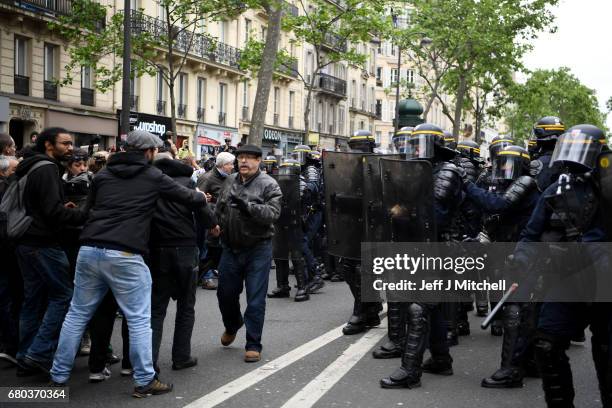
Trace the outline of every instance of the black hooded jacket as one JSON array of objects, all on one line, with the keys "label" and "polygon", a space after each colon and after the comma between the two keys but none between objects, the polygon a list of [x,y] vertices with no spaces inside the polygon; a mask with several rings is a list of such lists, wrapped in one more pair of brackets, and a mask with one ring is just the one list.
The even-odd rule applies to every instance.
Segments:
[{"label": "black hooded jacket", "polygon": [[57,161],[44,154],[34,154],[25,159],[17,165],[16,174],[17,178],[23,177],[34,164],[46,160],[55,164],[42,166],[31,172],[28,177],[24,193],[24,200],[27,214],[33,216],[33,222],[23,236],[18,240],[18,244],[40,247],[55,247],[60,245],[58,239],[61,229],[67,226],[77,226],[83,224],[88,216],[85,208],[77,209],[69,209],[64,206],[65,201],[62,182],[60,174],[64,172],[61,164]]},{"label": "black hooded jacket", "polygon": [[106,167],[96,174],[92,184],[89,198],[90,216],[85,226],[80,239],[82,245],[125,251],[143,255],[147,254],[152,220],[159,197],[195,207],[205,207],[206,202],[203,194],[179,185],[157,168],[149,164],[145,156],[140,152],[122,152],[112,155]]},{"label": "black hooded jacket", "polygon": [[[208,206],[195,209],[187,205],[165,199],[159,199],[157,204],[152,224],[150,246],[154,248],[165,247],[197,247],[195,222],[199,223],[206,229],[213,227],[212,215]],[[193,190],[195,186],[192,180],[193,168],[179,161],[170,159],[162,159],[155,161],[154,165],[177,183]]]}]

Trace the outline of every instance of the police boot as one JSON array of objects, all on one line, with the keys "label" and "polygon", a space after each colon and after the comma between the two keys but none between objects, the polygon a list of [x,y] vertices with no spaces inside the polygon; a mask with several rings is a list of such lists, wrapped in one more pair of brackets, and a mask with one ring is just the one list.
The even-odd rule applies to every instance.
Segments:
[{"label": "police boot", "polygon": [[548,408],[574,408],[573,402],[575,393],[574,392],[571,368],[570,369],[569,360],[565,352],[566,348],[555,341],[555,339],[547,337],[541,337],[536,339],[535,350],[538,367],[542,377],[542,384],[545,395],[545,399]]},{"label": "police boot", "polygon": [[429,326],[429,311],[423,306],[414,302],[408,307],[407,316],[408,328],[400,367],[396,370],[391,375],[380,380],[380,384],[382,388],[415,388],[421,385],[420,379],[422,374],[422,366],[423,355],[426,349]]},{"label": "police boot", "polygon": [[321,276],[321,271],[319,265],[317,265],[316,267],[315,265],[315,270],[313,271],[313,275],[308,285],[308,292],[311,293],[315,293],[319,290],[325,286],[325,282],[323,280]]},{"label": "police boot", "polygon": [[470,334],[470,325],[468,319],[468,311],[474,310],[472,303],[463,302],[459,306],[459,310],[457,326],[457,332],[459,336],[466,336]]},{"label": "police boot", "polygon": [[477,316],[482,317],[483,317],[487,316],[488,310],[488,302],[485,300],[478,300],[476,303],[476,312]]},{"label": "police boot", "polygon": [[433,356],[428,359],[423,363],[422,368],[423,371],[428,373],[433,374],[448,376],[453,375],[452,362],[454,361],[450,355],[443,355],[441,356]]},{"label": "police boot", "polygon": [[288,266],[287,261],[277,260],[274,262],[277,263],[276,274],[277,288],[273,289],[271,293],[267,294],[268,298],[286,298],[290,296],[290,288],[288,280]]},{"label": "police boot", "polygon": [[362,312],[362,304],[356,299],[354,302],[354,306],[353,313],[346,325],[343,327],[342,331],[344,335],[352,335],[361,333],[367,330],[363,317]]},{"label": "police boot", "polygon": [[309,295],[306,286],[304,271],[304,265],[303,261],[294,261],[295,276],[297,284],[297,292],[294,299],[296,302],[300,302],[309,300]]},{"label": "police boot", "polygon": [[487,388],[519,388],[523,386],[523,374],[519,364],[514,363],[513,358],[516,353],[520,335],[521,311],[519,304],[507,304],[504,308],[504,316],[503,320],[504,328],[501,359],[501,368],[496,371],[491,377],[485,378],[481,381],[481,386]]},{"label": "police boot", "polygon": [[610,359],[609,347],[605,344],[597,344],[593,337],[591,338],[592,348],[592,354],[598,380],[602,404],[604,408],[612,407],[612,365]]},{"label": "police boot", "polygon": [[503,324],[501,320],[496,319],[497,320],[492,320],[490,332],[491,330],[491,335],[494,336],[498,337],[503,335]]},{"label": "police boot", "polygon": [[406,333],[405,306],[403,303],[397,302],[388,302],[388,341],[386,342],[377,349],[373,351],[373,358],[380,359],[397,358],[401,357]]},{"label": "police boot", "polygon": [[448,331],[447,334],[447,340],[449,347],[455,346],[459,344],[458,337],[457,320],[457,316],[458,308],[459,304],[455,302],[445,302],[441,304],[442,315],[447,322]]}]

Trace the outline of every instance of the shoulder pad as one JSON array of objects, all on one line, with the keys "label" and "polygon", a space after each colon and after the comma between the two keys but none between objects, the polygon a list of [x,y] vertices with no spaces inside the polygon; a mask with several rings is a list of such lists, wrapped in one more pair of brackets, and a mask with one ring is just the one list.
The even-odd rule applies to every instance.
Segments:
[{"label": "shoulder pad", "polygon": [[537,189],[537,185],[536,181],[533,177],[529,176],[522,176],[517,179],[508,187],[504,193],[504,198],[509,201],[511,205],[515,205],[530,194]]},{"label": "shoulder pad", "polygon": [[542,170],[544,168],[544,164],[538,159],[536,160],[532,160],[530,163],[529,172],[530,176],[534,177],[538,175]]}]

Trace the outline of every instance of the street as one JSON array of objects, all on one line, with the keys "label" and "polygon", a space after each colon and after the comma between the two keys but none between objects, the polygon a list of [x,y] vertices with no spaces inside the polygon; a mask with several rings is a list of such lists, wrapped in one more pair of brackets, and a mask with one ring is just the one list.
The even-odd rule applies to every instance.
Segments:
[{"label": "street", "polygon": [[[113,376],[102,384],[88,384],[87,357],[78,357],[70,383],[70,405],[77,407],[143,407],[185,407],[195,408],[214,407],[414,407],[423,408],[526,407],[544,407],[540,379],[527,378],[523,389],[493,390],[480,387],[480,380],[494,371],[499,363],[500,340],[479,329],[480,318],[470,315],[472,335],[460,339],[460,345],[451,349],[454,362],[454,376],[442,377],[424,374],[421,389],[382,390],[378,384],[379,379],[392,373],[400,360],[374,360],[370,353],[383,339],[386,333],[386,318],[381,327],[357,336],[343,336],[340,330],[351,312],[351,297],[346,283],[328,283],[319,294],[313,294],[309,302],[297,303],[290,299],[268,299],[264,332],[262,362],[253,364],[243,363],[244,328],[240,330],[234,344],[226,349],[220,345],[219,338],[223,330],[215,292],[198,289],[192,352],[199,360],[198,366],[182,371],[172,371],[170,357],[172,337],[174,305],[169,308],[160,355],[161,380],[174,383],[174,392],[149,398],[144,402],[131,397],[132,379],[119,376],[120,364],[112,366]],[[573,345],[569,352],[573,370],[576,393],[575,406],[588,408],[601,406],[587,338],[585,345]],[[18,379],[13,369],[2,366],[0,370],[0,385],[5,386],[42,386],[48,380],[43,376]],[[121,355],[120,320],[116,321],[113,342],[116,354]],[[40,403],[0,404],[4,407],[42,406]],[[272,269],[270,287],[276,283]],[[48,407],[66,405],[46,403]]]}]

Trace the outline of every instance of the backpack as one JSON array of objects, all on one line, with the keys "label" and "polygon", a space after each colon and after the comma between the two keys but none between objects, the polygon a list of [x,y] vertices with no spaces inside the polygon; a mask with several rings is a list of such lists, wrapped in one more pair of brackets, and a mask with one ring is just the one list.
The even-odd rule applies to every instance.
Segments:
[{"label": "backpack", "polygon": [[36,169],[46,165],[55,165],[52,161],[44,160],[36,163],[28,170],[26,174],[9,185],[2,198],[0,205],[0,241],[10,241],[18,239],[27,231],[33,220],[32,216],[27,215],[24,200],[24,193],[28,177],[31,172]]}]

